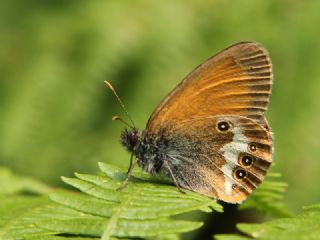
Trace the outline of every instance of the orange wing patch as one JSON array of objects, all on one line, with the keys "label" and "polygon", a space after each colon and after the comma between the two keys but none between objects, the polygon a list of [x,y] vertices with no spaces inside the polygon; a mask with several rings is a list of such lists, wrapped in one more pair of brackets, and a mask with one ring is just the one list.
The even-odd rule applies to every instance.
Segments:
[{"label": "orange wing patch", "polygon": [[151,116],[147,125],[148,132],[156,132],[159,127],[167,122],[172,123],[201,116],[202,117],[218,115],[235,115],[247,117],[255,120],[267,128],[263,115],[267,108],[271,91],[272,81],[272,67],[270,59],[267,52],[263,47],[256,43],[250,42],[244,42],[232,46],[224,50],[212,57],[196,68],[164,99]]}]

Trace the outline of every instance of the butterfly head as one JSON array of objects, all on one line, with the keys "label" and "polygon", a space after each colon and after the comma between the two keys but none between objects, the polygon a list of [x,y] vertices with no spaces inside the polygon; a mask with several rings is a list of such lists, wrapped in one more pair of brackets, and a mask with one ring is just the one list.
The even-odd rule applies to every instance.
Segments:
[{"label": "butterfly head", "polygon": [[126,129],[123,131],[120,137],[121,144],[129,151],[132,152],[134,152],[137,147],[140,143],[141,141],[142,133],[136,128],[129,129],[131,130]]}]

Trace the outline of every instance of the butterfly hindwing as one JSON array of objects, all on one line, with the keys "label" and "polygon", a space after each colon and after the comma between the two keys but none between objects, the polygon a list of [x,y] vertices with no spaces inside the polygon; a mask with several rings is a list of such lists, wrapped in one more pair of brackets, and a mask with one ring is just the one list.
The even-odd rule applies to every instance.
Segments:
[{"label": "butterfly hindwing", "polygon": [[[169,166],[178,182],[179,186],[228,202],[235,203],[239,203],[246,199],[252,192],[263,180],[267,172],[272,161],[272,152],[273,146],[271,134],[265,128],[255,121],[245,117],[223,115],[220,116],[200,118],[183,121],[178,124],[168,125],[163,133],[167,140],[170,147],[167,153]],[[222,123],[228,125],[228,128],[220,128]]]}]

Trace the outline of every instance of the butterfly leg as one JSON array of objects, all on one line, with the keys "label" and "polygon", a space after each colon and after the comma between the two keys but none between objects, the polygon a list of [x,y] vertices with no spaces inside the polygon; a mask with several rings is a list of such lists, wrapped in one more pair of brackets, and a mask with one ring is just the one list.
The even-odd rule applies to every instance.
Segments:
[{"label": "butterfly leg", "polygon": [[180,192],[185,194],[186,192],[182,190],[177,181],[169,165],[167,160],[164,160],[163,163],[164,167],[169,171],[170,176],[174,183],[177,188]]},{"label": "butterfly leg", "polygon": [[127,172],[127,176],[126,178],[121,185],[121,186],[116,189],[118,191],[119,191],[125,188],[128,184],[131,176],[133,172],[134,167],[136,163],[137,162],[133,162],[133,154],[131,154],[130,164],[129,168]]},{"label": "butterfly leg", "polygon": [[129,167],[127,171],[127,175],[129,175],[129,171],[130,173],[132,168],[133,162],[133,153],[132,151],[130,159],[130,163]]}]

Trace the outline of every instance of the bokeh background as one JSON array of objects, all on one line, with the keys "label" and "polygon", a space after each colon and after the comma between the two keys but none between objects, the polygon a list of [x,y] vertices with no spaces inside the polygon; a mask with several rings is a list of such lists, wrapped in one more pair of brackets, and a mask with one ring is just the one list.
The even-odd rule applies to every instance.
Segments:
[{"label": "bokeh background", "polygon": [[59,175],[71,176],[73,172],[93,173],[97,171],[97,161],[103,161],[126,167],[129,162],[129,154],[119,145],[119,135],[123,127],[122,123],[110,121],[113,115],[123,115],[121,108],[111,92],[103,86],[103,80],[107,79],[112,82],[138,126],[144,128],[150,114],[165,95],[188,73],[201,62],[218,51],[239,41],[252,40],[262,43],[269,51],[274,64],[275,80],[271,102],[267,115],[275,135],[275,168],[289,184],[286,201],[290,209],[299,209],[301,205],[319,202],[320,148],[320,41],[320,1],[279,0],[259,1],[255,0],[239,1],[180,1],[176,0],[152,1],[147,0],[123,1],[69,0],[41,1],[37,0],[23,1],[14,0],[0,2],[0,165],[10,167],[16,173],[35,177],[54,186],[62,186]]}]

